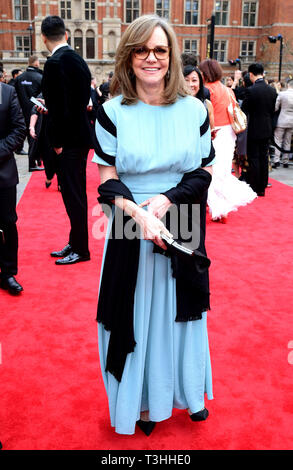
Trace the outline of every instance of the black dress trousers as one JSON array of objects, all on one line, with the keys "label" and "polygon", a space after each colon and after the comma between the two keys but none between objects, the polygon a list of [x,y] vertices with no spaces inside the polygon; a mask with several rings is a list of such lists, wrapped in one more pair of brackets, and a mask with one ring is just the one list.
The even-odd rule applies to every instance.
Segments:
[{"label": "black dress trousers", "polygon": [[58,181],[61,187],[61,192],[63,200],[70,222],[71,227],[68,241],[74,252],[82,256],[89,256],[88,239],[88,210],[86,188],[86,171],[88,148],[63,148],[63,152],[57,158],[57,171]]},{"label": "black dress trousers", "polygon": [[247,177],[246,181],[250,184],[251,188],[258,194],[264,194],[268,183],[269,168],[268,167],[268,159],[269,139],[256,139],[254,140],[248,140],[247,145],[247,155],[249,167],[248,168]]},{"label": "black dress trousers", "polygon": [[0,189],[0,228],[4,233],[0,232],[0,258],[1,278],[3,279],[17,274],[18,236],[17,228],[16,224],[17,220],[16,207],[16,186]]}]

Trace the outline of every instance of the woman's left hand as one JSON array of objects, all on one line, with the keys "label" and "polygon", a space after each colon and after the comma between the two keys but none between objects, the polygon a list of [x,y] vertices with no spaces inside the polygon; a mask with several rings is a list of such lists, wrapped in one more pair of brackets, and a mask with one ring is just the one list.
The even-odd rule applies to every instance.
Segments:
[{"label": "woman's left hand", "polygon": [[158,195],[150,198],[141,203],[139,206],[142,207],[148,206],[148,212],[149,212],[153,215],[159,219],[161,219],[166,213],[172,204],[169,199],[165,196],[161,194]]}]

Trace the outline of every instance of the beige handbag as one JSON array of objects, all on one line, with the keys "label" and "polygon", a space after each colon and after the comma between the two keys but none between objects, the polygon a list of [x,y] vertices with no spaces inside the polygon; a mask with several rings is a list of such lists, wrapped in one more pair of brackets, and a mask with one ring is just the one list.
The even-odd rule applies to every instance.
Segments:
[{"label": "beige handbag", "polygon": [[[230,103],[227,109],[231,125],[236,135],[240,133],[245,131],[247,127],[247,118],[246,114],[242,111],[237,101],[227,89],[228,96],[229,94]],[[233,103],[234,101],[234,105],[233,107]]]}]

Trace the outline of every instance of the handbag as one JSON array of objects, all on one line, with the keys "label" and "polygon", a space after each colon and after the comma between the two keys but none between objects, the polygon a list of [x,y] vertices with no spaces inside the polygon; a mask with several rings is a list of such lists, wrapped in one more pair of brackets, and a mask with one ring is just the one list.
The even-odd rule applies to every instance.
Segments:
[{"label": "handbag", "polygon": [[[231,125],[236,135],[240,133],[245,131],[247,127],[247,118],[246,114],[242,111],[236,99],[231,97],[232,96],[228,90],[227,89],[228,96],[229,94],[230,103],[227,109],[230,122]],[[234,102],[234,107],[233,104],[233,100]]]}]

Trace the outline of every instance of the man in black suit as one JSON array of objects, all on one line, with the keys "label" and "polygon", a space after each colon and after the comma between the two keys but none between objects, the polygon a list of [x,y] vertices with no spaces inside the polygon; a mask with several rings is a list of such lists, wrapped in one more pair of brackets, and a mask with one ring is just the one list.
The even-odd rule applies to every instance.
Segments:
[{"label": "man in black suit", "polygon": [[64,204],[70,220],[71,228],[68,243],[61,251],[52,252],[50,256],[62,258],[55,261],[59,265],[71,264],[90,259],[88,244],[87,198],[86,191],[86,170],[87,156],[91,143],[91,132],[87,108],[90,98],[91,74],[86,63],[67,43],[67,35],[63,20],[57,16],[48,16],[43,21],[41,26],[42,38],[47,48],[52,54],[45,64],[42,85],[42,90],[45,101],[45,105],[48,109],[47,130],[50,142],[57,155],[57,172]]},{"label": "man in black suit", "polygon": [[[39,60],[37,56],[33,55],[28,58],[28,66],[26,71],[16,77],[14,84],[22,110],[24,117],[27,129],[27,136],[29,147],[30,148],[33,142],[29,129],[30,123],[31,112],[34,105],[31,101],[31,97],[37,97],[41,91],[42,72],[39,68]],[[30,152],[28,152],[29,156],[29,171],[35,171],[44,170],[43,167],[38,166],[38,162],[30,157]]]},{"label": "man in black suit", "polygon": [[22,145],[25,138],[26,128],[24,120],[14,87],[0,82],[0,267],[1,271],[0,278],[0,287],[8,291],[12,294],[19,294],[23,289],[21,285],[16,281],[14,277],[17,273],[18,267],[18,235],[16,223],[17,219],[16,208],[16,186],[18,183],[18,172],[13,152]]},{"label": "man in black suit", "polygon": [[248,165],[249,165],[246,178],[245,178],[255,192],[260,196],[265,196],[265,192],[268,182],[268,158],[269,140],[272,135],[272,121],[275,108],[275,104],[277,96],[276,91],[265,83],[264,78],[264,70],[262,64],[258,63],[254,63],[249,66],[248,72],[253,85],[247,89],[246,96],[241,107],[248,116],[247,153]]}]

